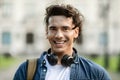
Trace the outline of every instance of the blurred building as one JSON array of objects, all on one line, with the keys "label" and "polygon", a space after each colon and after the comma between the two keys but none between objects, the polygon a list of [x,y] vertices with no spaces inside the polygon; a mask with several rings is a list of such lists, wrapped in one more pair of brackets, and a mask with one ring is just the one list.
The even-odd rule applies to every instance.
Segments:
[{"label": "blurred building", "polygon": [[[104,52],[104,47],[107,47],[108,51],[110,54],[119,53],[120,51],[120,35],[119,37],[120,31],[120,22],[119,17],[120,11],[118,10],[120,1],[118,0],[71,0],[0,0],[0,54],[7,53],[11,53],[12,55],[21,54],[21,53],[25,54],[40,53],[40,52],[46,50],[49,46],[47,45],[49,45],[46,39],[45,34],[45,26],[44,22],[45,8],[51,4],[60,4],[62,3],[71,4],[80,10],[81,13],[85,16],[85,20],[83,28],[83,43],[80,45],[76,45],[77,49],[78,47],[79,52],[88,54],[95,53],[103,54]],[[103,33],[105,32],[108,34],[107,35]],[[105,5],[110,4],[107,6]]]}]

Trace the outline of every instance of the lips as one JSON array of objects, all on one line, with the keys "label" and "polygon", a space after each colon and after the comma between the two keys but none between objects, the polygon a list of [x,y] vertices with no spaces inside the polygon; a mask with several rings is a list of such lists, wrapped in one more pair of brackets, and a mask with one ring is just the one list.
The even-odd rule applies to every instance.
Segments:
[{"label": "lips", "polygon": [[56,47],[60,47],[59,48],[64,46],[64,45],[66,41],[67,40],[63,40],[61,41],[53,41]]}]

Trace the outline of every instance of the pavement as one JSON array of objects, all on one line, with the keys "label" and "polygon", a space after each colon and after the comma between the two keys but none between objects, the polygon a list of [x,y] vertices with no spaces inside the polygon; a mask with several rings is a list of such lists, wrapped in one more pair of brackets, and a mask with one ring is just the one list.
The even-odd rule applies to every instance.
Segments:
[{"label": "pavement", "polygon": [[17,66],[12,66],[14,67],[9,67],[11,68],[7,69],[0,70],[0,80],[13,80],[13,77],[15,72],[17,68]]}]

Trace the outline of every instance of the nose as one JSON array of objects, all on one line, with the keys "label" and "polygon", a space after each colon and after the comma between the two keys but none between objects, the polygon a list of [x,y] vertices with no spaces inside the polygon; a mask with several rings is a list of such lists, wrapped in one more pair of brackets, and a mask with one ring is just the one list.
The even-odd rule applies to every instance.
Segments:
[{"label": "nose", "polygon": [[63,32],[60,30],[58,30],[55,35],[55,37],[60,39],[61,38],[63,37]]}]

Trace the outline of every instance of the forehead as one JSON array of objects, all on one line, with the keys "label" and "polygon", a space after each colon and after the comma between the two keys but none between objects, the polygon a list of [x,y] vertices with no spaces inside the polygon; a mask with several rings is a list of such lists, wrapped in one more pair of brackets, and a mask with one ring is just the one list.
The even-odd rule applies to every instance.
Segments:
[{"label": "forehead", "polygon": [[49,19],[49,25],[47,26],[66,26],[64,25],[68,26],[73,25],[73,21],[71,17],[68,17],[68,18],[64,16],[51,16]]}]

